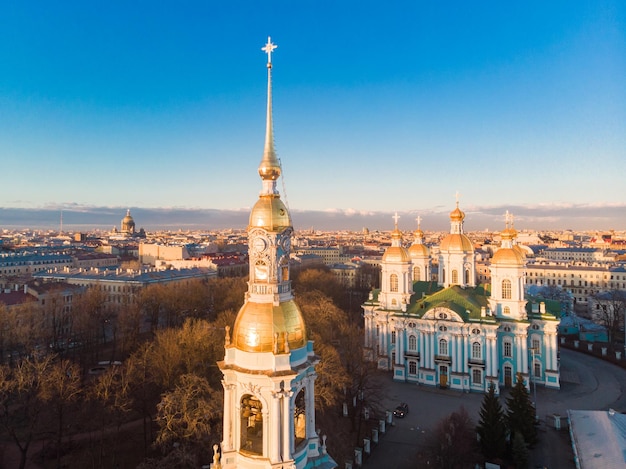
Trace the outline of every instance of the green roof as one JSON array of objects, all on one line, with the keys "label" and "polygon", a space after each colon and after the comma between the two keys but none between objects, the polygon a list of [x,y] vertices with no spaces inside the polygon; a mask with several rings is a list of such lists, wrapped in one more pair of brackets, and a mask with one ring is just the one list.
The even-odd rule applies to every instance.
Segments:
[{"label": "green roof", "polygon": [[[458,286],[453,286],[448,288],[438,290],[430,295],[422,297],[421,294],[414,296],[415,301],[412,301],[409,307],[409,312],[421,317],[427,312],[434,308],[439,307],[447,308],[457,313],[464,321],[481,320],[485,320],[487,317],[481,317],[481,307],[488,307],[487,296],[482,286],[471,288],[462,288]],[[427,283],[425,282],[416,282],[419,283]]]}]

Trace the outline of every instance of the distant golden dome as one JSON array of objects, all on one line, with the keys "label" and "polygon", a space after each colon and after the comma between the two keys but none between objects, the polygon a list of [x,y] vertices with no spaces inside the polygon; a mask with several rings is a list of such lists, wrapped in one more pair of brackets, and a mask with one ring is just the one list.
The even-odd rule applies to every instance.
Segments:
[{"label": "distant golden dome", "polygon": [[457,207],[451,212],[450,213],[450,220],[453,221],[463,221],[465,217],[465,213],[459,209],[458,205],[457,203]]},{"label": "distant golden dome", "polygon": [[280,231],[285,228],[292,226],[289,213],[285,205],[279,197],[272,195],[262,195],[253,208],[250,215],[249,224],[249,228],[256,227],[265,229],[269,231]]},{"label": "distant golden dome", "polygon": [[304,347],[307,341],[307,334],[305,324],[301,313],[297,305],[292,299],[277,305],[270,303],[262,303],[246,302],[239,311],[233,328],[232,343],[238,349],[249,352],[273,352],[276,339],[279,351],[284,352],[284,343],[286,335],[290,351]]},{"label": "distant golden dome", "polygon": [[525,261],[525,256],[520,248],[512,247],[510,248],[501,248],[496,251],[491,261],[492,264],[519,265],[523,265]]},{"label": "distant golden dome", "polygon": [[517,232],[513,227],[509,227],[502,231],[501,236],[502,239],[512,240],[516,238],[517,236]]},{"label": "distant golden dome", "polygon": [[467,236],[463,234],[448,234],[443,240],[440,245],[440,252],[474,252],[473,244]]},{"label": "distant golden dome", "polygon": [[408,251],[411,258],[416,259],[414,258],[419,258],[428,257],[430,254],[429,248],[426,245],[422,244],[414,244],[409,247]]},{"label": "distant golden dome", "polygon": [[392,246],[387,248],[382,258],[382,262],[410,262],[411,259],[407,249],[401,246]]}]

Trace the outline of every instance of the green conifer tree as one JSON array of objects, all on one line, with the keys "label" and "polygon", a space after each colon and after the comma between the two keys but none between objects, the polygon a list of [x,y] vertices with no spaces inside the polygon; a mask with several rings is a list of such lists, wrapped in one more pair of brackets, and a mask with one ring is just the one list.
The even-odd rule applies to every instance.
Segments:
[{"label": "green conifer tree", "polygon": [[521,434],[516,432],[513,437],[512,448],[513,459],[515,463],[516,468],[524,469],[528,467],[529,453],[528,447]]},{"label": "green conifer tree", "polygon": [[537,425],[535,409],[530,399],[529,393],[525,386],[523,376],[518,373],[515,385],[506,401],[507,407],[507,413],[506,420],[510,435],[513,436],[516,432],[520,433],[527,445],[532,448],[537,442],[538,438],[537,429]]},{"label": "green conifer tree", "polygon": [[477,434],[479,435],[481,452],[487,461],[503,458],[506,452],[506,435],[507,431],[504,412],[498,398],[495,394],[495,386],[490,382],[488,393],[484,396],[480,412],[479,413],[480,418],[476,430]]}]

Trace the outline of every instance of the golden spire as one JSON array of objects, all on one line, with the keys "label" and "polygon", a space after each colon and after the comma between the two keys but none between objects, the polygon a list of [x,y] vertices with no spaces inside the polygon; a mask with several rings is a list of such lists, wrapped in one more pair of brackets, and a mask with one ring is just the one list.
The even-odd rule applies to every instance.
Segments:
[{"label": "golden spire", "polygon": [[267,107],[265,144],[263,157],[258,169],[259,174],[264,182],[269,180],[270,184],[264,184],[264,194],[277,194],[277,192],[274,181],[276,181],[281,173],[280,164],[276,156],[274,145],[273,129],[272,110],[272,89],[271,74],[272,66],[271,57],[272,53],[278,46],[272,43],[270,37],[268,37],[268,43],[261,49],[268,54],[268,60],[267,64],[268,74]]}]

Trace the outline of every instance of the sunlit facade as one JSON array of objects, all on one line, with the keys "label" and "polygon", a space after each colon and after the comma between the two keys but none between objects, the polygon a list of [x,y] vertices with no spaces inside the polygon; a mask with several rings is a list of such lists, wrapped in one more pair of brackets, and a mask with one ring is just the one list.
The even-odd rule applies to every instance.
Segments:
[{"label": "sunlit facade", "polygon": [[451,230],[440,245],[438,283],[425,281],[424,277],[413,277],[425,269],[423,257],[410,256],[411,248],[404,249],[396,223],[394,243],[383,258],[381,289],[373,291],[363,306],[365,325],[365,355],[381,369],[392,371],[394,380],[465,391],[487,392],[490,382],[499,390],[514,385],[518,372],[522,375],[527,386],[532,382],[551,388],[560,388],[557,348],[557,315],[547,311],[545,303],[529,303],[524,296],[526,262],[524,253],[515,243],[516,232],[508,223],[502,234],[502,245],[494,255],[490,267],[491,285],[476,285],[474,251],[471,241],[463,233],[464,214],[458,207],[450,214]]}]

